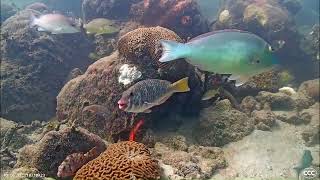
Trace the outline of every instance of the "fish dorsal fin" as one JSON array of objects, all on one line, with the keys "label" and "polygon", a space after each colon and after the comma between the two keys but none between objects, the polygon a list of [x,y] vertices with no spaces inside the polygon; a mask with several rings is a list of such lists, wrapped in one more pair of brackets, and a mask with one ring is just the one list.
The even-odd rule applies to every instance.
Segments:
[{"label": "fish dorsal fin", "polygon": [[253,34],[253,33],[246,31],[234,29],[223,29],[225,30],[221,30],[213,31],[200,35],[189,40],[188,42],[190,42],[206,37],[219,33],[232,32],[248,33]]}]

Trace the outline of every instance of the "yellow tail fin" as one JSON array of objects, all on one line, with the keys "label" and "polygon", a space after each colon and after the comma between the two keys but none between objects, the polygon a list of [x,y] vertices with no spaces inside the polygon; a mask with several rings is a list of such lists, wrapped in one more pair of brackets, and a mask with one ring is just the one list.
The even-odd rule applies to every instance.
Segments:
[{"label": "yellow tail fin", "polygon": [[171,89],[175,92],[185,92],[190,91],[190,89],[188,85],[188,77],[187,77],[185,78],[184,78],[172,84],[171,85]]}]

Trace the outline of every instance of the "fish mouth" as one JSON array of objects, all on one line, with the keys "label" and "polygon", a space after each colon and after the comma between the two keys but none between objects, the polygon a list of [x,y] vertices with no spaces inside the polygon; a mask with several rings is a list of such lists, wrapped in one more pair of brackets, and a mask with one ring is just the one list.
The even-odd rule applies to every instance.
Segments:
[{"label": "fish mouth", "polygon": [[125,110],[126,109],[128,105],[126,101],[123,100],[119,100],[118,102],[118,106],[120,110]]}]

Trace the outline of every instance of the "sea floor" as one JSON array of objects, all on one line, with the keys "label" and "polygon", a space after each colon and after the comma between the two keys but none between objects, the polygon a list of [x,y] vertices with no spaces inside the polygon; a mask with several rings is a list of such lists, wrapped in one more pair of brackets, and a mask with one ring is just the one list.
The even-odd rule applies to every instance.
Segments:
[{"label": "sea floor", "polygon": [[297,126],[280,121],[277,121],[277,126],[271,131],[273,132],[267,131],[255,130],[253,133],[239,141],[231,143],[223,147],[224,152],[228,163],[228,167],[220,170],[212,177],[212,180],[221,179],[234,179],[238,180],[247,179],[276,179],[278,180],[297,179],[297,175],[293,168],[297,165],[301,158],[304,150],[311,150],[314,161],[313,159],[313,164],[319,164],[319,145],[312,147],[306,147],[301,137],[301,132],[309,125],[301,125]]}]

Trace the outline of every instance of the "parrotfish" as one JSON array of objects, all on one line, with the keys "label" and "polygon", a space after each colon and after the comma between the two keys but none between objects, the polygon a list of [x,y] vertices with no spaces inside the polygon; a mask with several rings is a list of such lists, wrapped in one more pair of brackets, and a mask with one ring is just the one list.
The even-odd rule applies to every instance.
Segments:
[{"label": "parrotfish", "polygon": [[157,106],[163,103],[171,97],[174,93],[179,92],[186,92],[190,90],[188,86],[188,76],[174,83],[165,80],[155,79],[149,79],[141,81],[137,83],[132,86],[122,94],[122,98],[118,102],[119,109],[129,112],[138,113],[144,112],[145,113],[149,113],[151,112],[150,108]]},{"label": "parrotfish", "polygon": [[277,60],[274,55],[272,47],[268,43],[258,36],[249,32],[230,29],[232,30],[226,30],[211,32],[201,35],[184,44],[168,40],[160,40],[163,50],[163,54],[159,61],[162,62],[166,62],[178,59],[185,58],[186,61],[204,71],[222,74],[232,74],[229,80],[236,80],[237,85],[240,85],[247,81],[250,77],[272,69],[277,64]]},{"label": "parrotfish", "polygon": [[63,15],[59,14],[44,14],[46,15],[42,15],[38,18],[36,17],[32,17],[32,25],[34,25],[38,26],[38,31],[45,31],[50,32],[53,34],[59,34],[76,33],[81,31],[76,27],[76,23],[72,22],[72,20]]}]

